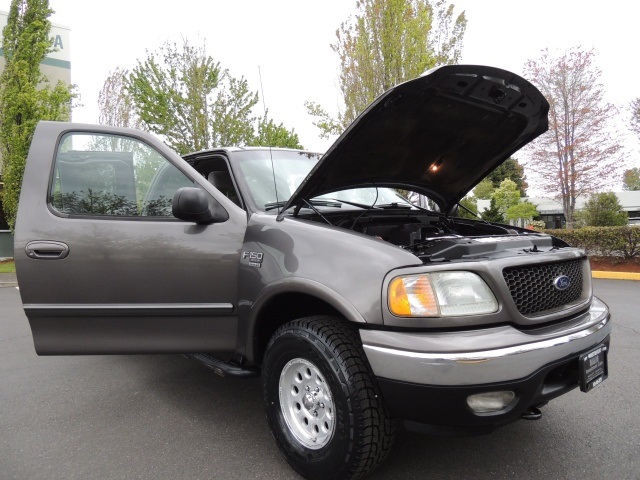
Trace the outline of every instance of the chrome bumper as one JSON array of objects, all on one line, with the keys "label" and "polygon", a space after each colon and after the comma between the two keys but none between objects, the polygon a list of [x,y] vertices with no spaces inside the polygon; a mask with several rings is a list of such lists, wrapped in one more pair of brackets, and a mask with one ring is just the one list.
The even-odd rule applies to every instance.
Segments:
[{"label": "chrome bumper", "polygon": [[511,381],[524,378],[548,364],[584,351],[601,342],[610,334],[612,328],[608,308],[603,302],[594,297],[590,310],[578,318],[558,326],[546,327],[531,333],[521,331],[509,326],[503,326],[465,332],[429,333],[411,333],[368,330],[360,330],[365,353],[376,376],[394,380],[426,385],[445,386],[475,385]]}]

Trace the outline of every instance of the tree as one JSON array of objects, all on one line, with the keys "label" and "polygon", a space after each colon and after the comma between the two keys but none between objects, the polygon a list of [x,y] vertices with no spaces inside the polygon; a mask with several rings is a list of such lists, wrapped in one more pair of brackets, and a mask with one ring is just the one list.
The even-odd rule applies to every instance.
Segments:
[{"label": "tree", "polygon": [[357,0],[357,14],[341,24],[336,33],[338,41],[330,47],[338,54],[340,61],[339,85],[344,107],[335,120],[322,106],[312,102],[305,103],[309,114],[317,119],[314,123],[320,130],[323,138],[340,133],[379,95],[398,83],[417,77],[425,71],[439,65],[458,63],[461,56],[462,43],[467,21],[464,12],[454,18],[453,5],[448,5],[445,0]]},{"label": "tree", "polygon": [[640,190],[640,168],[632,168],[624,171],[623,178],[623,190]]},{"label": "tree", "polygon": [[490,196],[491,200],[490,209],[485,211],[483,215],[483,219],[490,221],[504,222],[506,220],[516,220],[520,219],[528,221],[539,215],[536,206],[529,202],[520,200],[520,190],[517,184],[509,178],[504,178]]},{"label": "tree", "polygon": [[52,86],[46,77],[41,74],[39,64],[54,49],[50,37],[51,22],[47,19],[53,12],[49,7],[49,0],[13,0],[11,4],[7,24],[3,30],[2,46],[6,63],[5,68],[0,77],[0,153],[3,164],[3,172],[4,188],[2,201],[8,224],[12,230],[15,225],[18,203],[27,154],[38,120],[68,120],[70,116],[71,102],[74,97],[73,88],[60,82]]},{"label": "tree", "polygon": [[[166,43],[156,52],[147,52],[147,58],[143,61],[139,60],[129,77],[126,86],[143,126],[147,129],[164,137],[166,143],[179,153],[206,149],[212,146],[210,121],[213,117],[212,107],[214,94],[217,90],[223,73],[219,65],[212,57],[207,55],[204,46],[194,47],[186,39],[181,48],[174,44]],[[249,108],[257,102],[256,98]]]},{"label": "tree", "polygon": [[520,199],[520,194],[517,185],[511,179],[506,179],[501,182],[499,187],[494,192],[491,198],[494,202],[496,207],[500,212],[504,218],[509,208],[519,204]]},{"label": "tree", "polygon": [[640,138],[640,97],[633,100],[630,105],[631,111],[631,128]]},{"label": "tree", "polygon": [[293,129],[291,131],[285,128],[282,123],[276,125],[274,121],[266,115],[259,119],[257,130],[255,135],[251,142],[252,145],[259,146],[275,146],[296,149],[302,149],[298,136]]},{"label": "tree", "polygon": [[247,81],[243,78],[237,79],[230,76],[226,70],[222,77],[228,81],[227,87],[219,90],[217,98],[212,107],[212,136],[211,143],[216,146],[229,145],[244,145],[251,144],[254,136],[254,125],[258,118],[253,115],[253,108],[258,102],[258,94],[249,90]]},{"label": "tree", "polygon": [[524,172],[524,168],[515,158],[509,158],[491,172],[486,178],[491,182],[494,188],[498,188],[504,179],[509,179],[515,182],[521,197],[526,197],[526,190],[528,186]]},{"label": "tree", "polygon": [[509,207],[506,212],[505,216],[507,220],[516,220],[521,219],[527,221],[529,221],[540,215],[535,205],[528,201],[523,201]]},{"label": "tree", "polygon": [[481,219],[487,221],[491,222],[504,223],[505,219],[503,215],[500,211],[496,204],[496,202],[492,197],[490,204],[490,208],[485,210],[481,214]]},{"label": "tree", "polygon": [[488,200],[492,197],[494,191],[497,186],[494,186],[490,179],[486,178],[479,182],[473,190],[473,193],[476,198]]},{"label": "tree", "polygon": [[130,74],[129,70],[118,67],[111,73],[105,81],[99,94],[98,103],[99,112],[98,123],[102,125],[117,126],[140,129],[141,125],[141,119],[136,115],[133,100],[127,89],[127,80]]},{"label": "tree", "polygon": [[[260,143],[264,145],[268,137],[271,146],[294,147],[301,148],[298,138],[293,130],[289,131],[281,124],[276,124],[266,116],[258,117],[253,113],[259,99],[257,91],[252,91],[244,77],[235,78],[208,54],[204,45],[194,47],[186,39],[181,46],[166,43],[155,52],[148,52],[145,61],[140,60],[123,83],[124,99],[130,98],[134,113],[140,120],[140,126],[163,137],[168,145],[181,154],[223,146],[239,146]],[[126,101],[122,101],[117,89],[111,89],[109,94],[111,103],[128,109]]]},{"label": "tree", "polygon": [[586,226],[622,226],[627,225],[628,219],[628,213],[623,210],[616,195],[611,191],[606,193],[598,193],[591,195],[589,199],[585,204],[581,217]]},{"label": "tree", "polygon": [[466,207],[464,208],[459,208],[457,216],[461,218],[475,219],[476,220],[479,218],[477,214],[477,198],[473,197],[464,197],[459,203],[461,207]]},{"label": "tree", "polygon": [[616,113],[615,106],[604,101],[604,90],[599,81],[601,73],[594,63],[594,50],[586,51],[574,48],[554,58],[546,49],[539,59],[527,61],[525,68],[525,76],[540,89],[550,103],[549,122],[549,131],[531,144],[529,148],[530,155],[528,168],[540,175],[541,187],[561,200],[568,228],[573,225],[576,197],[597,191],[610,178],[616,167],[622,163],[619,153],[622,147],[608,122]]}]

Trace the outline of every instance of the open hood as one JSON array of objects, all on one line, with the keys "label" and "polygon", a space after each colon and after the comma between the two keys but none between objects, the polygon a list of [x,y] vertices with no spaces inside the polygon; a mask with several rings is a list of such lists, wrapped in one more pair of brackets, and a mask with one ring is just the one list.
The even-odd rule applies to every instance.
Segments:
[{"label": "open hood", "polygon": [[455,65],[432,69],[419,78],[397,85],[381,95],[350,125],[325,154],[290,199],[285,208],[302,205],[302,200],[338,190],[367,186],[386,186],[415,191],[426,195],[438,203],[443,212],[448,213],[478,182],[520,148],[547,130],[549,104],[540,92],[526,80],[508,71],[485,66]]}]

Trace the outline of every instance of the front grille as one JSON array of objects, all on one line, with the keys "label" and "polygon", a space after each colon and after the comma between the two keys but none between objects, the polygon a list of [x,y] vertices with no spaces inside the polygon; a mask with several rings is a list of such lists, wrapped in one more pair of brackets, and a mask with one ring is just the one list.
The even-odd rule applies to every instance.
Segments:
[{"label": "front grille", "polygon": [[[518,310],[524,316],[534,315],[541,312],[547,312],[560,309],[566,305],[573,303],[581,297],[583,288],[583,278],[581,260],[571,260],[559,262],[504,268],[503,275]],[[564,275],[570,279],[570,286],[564,290],[558,290],[554,285],[554,281],[559,277]]]}]

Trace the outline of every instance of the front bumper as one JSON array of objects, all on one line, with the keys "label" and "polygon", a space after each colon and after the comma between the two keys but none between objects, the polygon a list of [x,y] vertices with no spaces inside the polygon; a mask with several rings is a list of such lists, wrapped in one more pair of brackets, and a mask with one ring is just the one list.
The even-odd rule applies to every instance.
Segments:
[{"label": "front bumper", "polygon": [[[381,387],[387,405],[393,415],[414,422],[432,425],[466,427],[484,426],[493,427],[515,420],[531,406],[540,405],[578,386],[578,358],[580,354],[601,343],[608,343],[611,330],[610,316],[607,306],[595,297],[588,312],[556,325],[543,327],[534,331],[522,331],[510,326],[505,326],[462,332],[426,333],[361,330],[364,350]],[[516,392],[516,398],[507,409],[491,414],[473,413],[466,404],[468,395],[497,390],[510,390]]]}]

